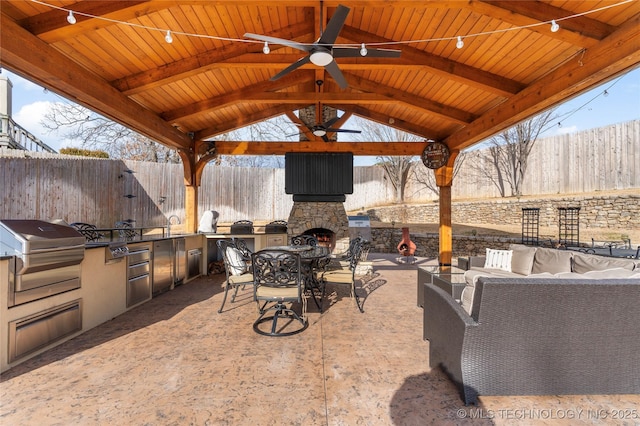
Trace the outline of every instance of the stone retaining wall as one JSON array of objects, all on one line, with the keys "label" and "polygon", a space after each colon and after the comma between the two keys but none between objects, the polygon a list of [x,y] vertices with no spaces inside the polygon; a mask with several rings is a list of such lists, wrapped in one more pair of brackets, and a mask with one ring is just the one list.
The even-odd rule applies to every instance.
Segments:
[{"label": "stone retaining wall", "polygon": [[[469,201],[453,202],[452,211],[452,222],[457,223],[522,225],[522,208],[539,208],[540,227],[558,227],[558,208],[580,207],[579,220],[581,234],[593,228],[607,229],[624,234],[625,230],[640,229],[640,194],[618,195],[586,196],[570,197],[566,196],[535,199],[503,199],[480,201]],[[439,223],[438,202],[428,204],[388,206],[366,210],[372,221],[406,223]],[[483,254],[487,247],[499,249],[507,248],[510,243],[521,243],[521,237],[514,238],[491,236],[471,236],[453,235],[453,257]],[[402,236],[400,228],[374,228],[372,232],[372,251],[391,253],[397,252],[396,247]],[[437,258],[439,245],[438,234],[419,234],[412,233],[411,238],[417,246],[416,255],[420,257]]]},{"label": "stone retaining wall", "polygon": [[[575,207],[580,207],[579,219],[581,229],[597,228],[608,228],[623,231],[627,229],[640,229],[640,189],[638,194],[562,197],[531,199],[498,199],[478,201],[454,201],[452,207],[452,222],[462,224],[495,224],[522,225],[522,208],[540,208],[539,219],[541,227],[553,227],[558,226],[558,208]],[[410,223],[439,223],[439,207],[437,201],[429,204],[388,206],[377,208],[373,208],[366,211],[372,220],[385,222]]]},{"label": "stone retaining wall", "polygon": [[[518,238],[491,236],[464,236],[454,235],[452,243],[453,245],[453,252],[452,256],[454,261],[460,256],[466,256],[484,254],[487,247],[497,249],[506,249],[510,243],[520,243],[522,239]],[[397,246],[402,238],[402,231],[398,228],[374,228],[371,230],[372,244],[371,251],[379,253],[397,253]],[[432,233],[411,233],[410,238],[417,246],[415,256],[419,257],[434,258],[438,258],[439,248],[439,241],[438,234]]]}]

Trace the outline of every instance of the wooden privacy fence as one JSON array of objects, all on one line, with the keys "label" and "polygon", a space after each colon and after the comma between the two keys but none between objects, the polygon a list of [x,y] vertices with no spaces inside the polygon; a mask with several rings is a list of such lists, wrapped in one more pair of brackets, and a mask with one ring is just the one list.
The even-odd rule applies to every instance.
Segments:
[{"label": "wooden privacy fence", "polygon": [[[20,151],[1,148],[0,153],[1,200],[0,218],[56,219],[93,223],[100,227],[112,227],[116,221],[131,220],[138,226],[163,226],[170,215],[175,214],[184,220],[184,192],[182,165],[96,159]],[[533,149],[526,175],[523,195],[566,194],[619,189],[640,188],[640,119],[629,122],[574,134],[539,140]],[[242,219],[265,220],[287,219],[292,206],[292,196],[284,193],[284,169],[225,167],[209,165],[205,168],[199,194],[199,218],[204,210],[216,210],[220,215],[219,222],[231,222]],[[346,211],[357,211],[394,202],[394,192],[380,167],[354,167],[354,193],[347,196]],[[466,166],[454,179],[453,198],[493,198],[499,196],[496,189],[488,180],[480,178]],[[412,182],[406,192],[406,201],[413,203],[437,199],[437,195]],[[431,172],[418,163],[418,170]]]},{"label": "wooden privacy fence", "polygon": [[[561,135],[538,140],[531,151],[522,189],[522,195],[571,194],[634,188],[640,188],[640,119],[570,134]],[[459,199],[478,198],[498,198],[501,194],[488,177],[482,175],[473,168],[493,170],[493,166],[485,159],[481,159],[483,150],[469,151],[464,165],[454,179],[451,197]],[[406,191],[408,202],[416,202],[437,199],[437,194],[412,181]],[[426,168],[422,167],[418,171],[431,173]],[[507,183],[506,196],[511,194]]]}]

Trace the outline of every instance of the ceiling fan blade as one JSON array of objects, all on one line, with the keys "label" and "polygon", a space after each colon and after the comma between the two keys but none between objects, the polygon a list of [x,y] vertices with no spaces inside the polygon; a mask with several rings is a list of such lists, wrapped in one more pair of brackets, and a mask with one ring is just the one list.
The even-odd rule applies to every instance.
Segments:
[{"label": "ceiling fan blade", "polygon": [[327,128],[326,131],[328,132],[332,132],[351,133],[356,133],[358,134],[362,132],[359,130],[342,129],[338,128],[335,129],[331,128]]},{"label": "ceiling fan blade", "polygon": [[323,141],[325,142],[329,142],[329,139],[327,135],[326,136],[326,132],[322,137]]},{"label": "ceiling fan blade", "polygon": [[312,46],[303,44],[293,41],[285,39],[256,34],[250,33],[245,33],[243,37],[255,39],[260,41],[264,41],[269,43],[282,45],[303,51],[309,52]]},{"label": "ceiling fan blade", "polygon": [[280,78],[294,70],[310,62],[310,56],[308,55],[290,65],[275,75],[270,78],[271,81],[274,81]]},{"label": "ceiling fan blade", "polygon": [[[335,47],[332,51],[333,58],[343,58],[362,57],[360,52],[360,48],[339,47]],[[384,49],[371,48],[367,48],[367,53],[366,57],[382,57],[395,58],[400,57],[401,52],[400,50]]]},{"label": "ceiling fan blade", "polygon": [[323,33],[316,44],[323,45],[328,45],[330,46],[334,44],[343,26],[350,11],[350,8],[342,5],[339,5],[329,21]]},{"label": "ceiling fan blade", "polygon": [[332,62],[325,66],[325,69],[342,89],[346,89],[348,86],[347,82],[344,76],[340,70],[334,59]]},{"label": "ceiling fan blade", "polygon": [[342,117],[335,116],[337,117],[332,118],[324,123],[323,126],[323,127],[328,128],[330,127],[340,119]]}]

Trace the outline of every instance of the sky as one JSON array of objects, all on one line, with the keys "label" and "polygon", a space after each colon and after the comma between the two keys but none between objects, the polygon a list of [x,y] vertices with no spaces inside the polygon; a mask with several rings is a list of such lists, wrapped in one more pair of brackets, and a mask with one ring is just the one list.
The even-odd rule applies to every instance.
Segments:
[{"label": "sky", "polygon": [[[561,134],[573,133],[589,129],[632,120],[640,118],[640,67],[591,90],[558,106],[556,113],[559,117],[558,121],[545,132],[541,137],[549,137]],[[51,104],[67,100],[45,89],[2,68],[1,74],[8,77],[13,86],[12,116],[15,122],[33,134],[55,150],[73,145],[73,141],[64,140],[58,135],[49,133],[41,124],[42,118]],[[356,157],[355,166],[371,165],[375,163],[375,157]],[[354,128],[347,122],[344,128]]]}]

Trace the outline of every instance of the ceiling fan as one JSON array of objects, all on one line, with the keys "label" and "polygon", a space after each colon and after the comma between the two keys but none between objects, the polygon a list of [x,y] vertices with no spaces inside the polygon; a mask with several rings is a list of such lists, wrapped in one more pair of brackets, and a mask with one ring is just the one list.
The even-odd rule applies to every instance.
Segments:
[{"label": "ceiling fan", "polygon": [[267,43],[279,44],[303,51],[308,52],[308,55],[295,62],[269,79],[273,81],[310,62],[318,66],[323,66],[341,88],[345,89],[348,85],[345,78],[334,59],[346,57],[359,57],[363,56],[395,58],[400,57],[400,50],[366,48],[363,42],[362,47],[349,47],[333,46],[350,11],[348,7],[339,4],[337,8],[317,42],[310,44],[304,44],[285,39],[249,33],[244,34],[245,37],[263,41]]},{"label": "ceiling fan", "polygon": [[[336,128],[331,128],[331,126],[341,118],[336,116],[324,123],[315,125],[308,128],[314,135],[322,138],[325,142],[329,142],[327,135],[327,133],[354,133],[358,134],[362,132],[359,130],[355,130]],[[295,134],[287,135],[287,137],[299,135],[300,133]],[[302,124],[294,123],[299,126]]]}]

